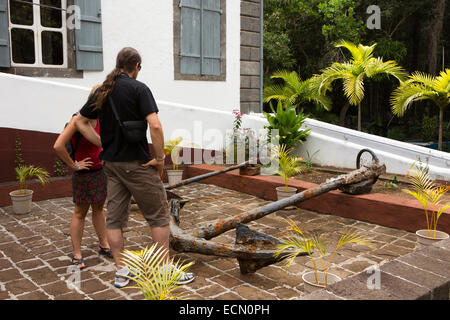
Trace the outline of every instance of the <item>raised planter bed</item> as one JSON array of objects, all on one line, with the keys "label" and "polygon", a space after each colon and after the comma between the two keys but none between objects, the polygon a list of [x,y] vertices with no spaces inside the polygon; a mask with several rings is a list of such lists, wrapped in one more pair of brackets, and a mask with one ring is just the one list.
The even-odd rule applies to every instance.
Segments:
[{"label": "raised planter bed", "polygon": [[[298,207],[316,212],[349,218],[412,232],[426,228],[426,223],[422,207],[413,199],[376,193],[356,196],[348,195],[336,190],[298,204]],[[224,174],[203,180],[202,183],[206,183],[253,195],[268,200],[276,201],[276,187],[283,185],[283,180],[277,176],[241,176],[238,171],[232,171]],[[218,170],[223,166],[202,164],[189,166],[186,171],[186,177],[191,177]],[[441,217],[439,221],[439,230],[450,233],[450,213],[448,209]],[[290,186],[298,188],[299,192],[310,188],[318,185],[291,178]]]}]

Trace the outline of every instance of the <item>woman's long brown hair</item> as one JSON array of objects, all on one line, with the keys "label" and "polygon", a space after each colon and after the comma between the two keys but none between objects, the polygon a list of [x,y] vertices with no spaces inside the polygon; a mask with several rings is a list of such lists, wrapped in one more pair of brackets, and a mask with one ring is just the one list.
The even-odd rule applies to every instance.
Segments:
[{"label": "woman's long brown hair", "polygon": [[118,54],[116,61],[116,66],[114,70],[108,75],[103,83],[97,90],[96,95],[96,99],[94,104],[96,109],[101,109],[106,99],[113,89],[116,81],[119,76],[123,71],[127,72],[131,72],[135,69],[136,65],[142,62],[141,57],[137,50],[130,47],[126,47],[121,50]]}]

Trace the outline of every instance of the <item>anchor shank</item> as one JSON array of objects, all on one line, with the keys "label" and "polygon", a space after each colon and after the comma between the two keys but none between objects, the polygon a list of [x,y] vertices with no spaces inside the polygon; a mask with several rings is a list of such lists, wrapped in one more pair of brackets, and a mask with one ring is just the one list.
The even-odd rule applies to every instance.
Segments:
[{"label": "anchor shank", "polygon": [[369,168],[365,167],[351,172],[345,175],[340,176],[334,179],[329,182],[323,183],[316,187],[305,190],[288,198],[276,201],[269,204],[252,210],[248,213],[224,220],[217,221],[209,224],[205,227],[197,230],[192,233],[193,236],[198,238],[209,239],[213,238],[236,227],[237,223],[242,223],[244,224],[256,220],[284,208],[309,199],[330,191],[335,190],[344,185],[357,183],[365,180],[374,179],[385,172],[386,169],[384,164],[382,165],[377,164]]},{"label": "anchor shank", "polygon": [[165,184],[165,189],[168,190],[174,189],[185,185],[200,181],[201,180],[215,176],[224,173],[238,169],[239,169],[246,166],[251,162],[247,161],[243,163],[238,165],[237,165],[225,168],[221,170],[212,172],[194,177],[187,179],[184,180],[177,183],[167,184]]}]

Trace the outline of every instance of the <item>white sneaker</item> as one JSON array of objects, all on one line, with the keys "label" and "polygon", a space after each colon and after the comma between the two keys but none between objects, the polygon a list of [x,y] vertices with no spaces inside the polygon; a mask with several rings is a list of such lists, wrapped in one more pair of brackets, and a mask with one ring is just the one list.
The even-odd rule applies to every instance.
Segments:
[{"label": "white sneaker", "polygon": [[130,278],[127,276],[131,276],[132,278],[133,274],[128,270],[129,269],[123,268],[119,270],[118,270],[115,275],[115,279],[114,286],[118,288],[122,288],[128,285],[130,281]]},{"label": "white sneaker", "polygon": [[[186,272],[182,272],[180,273],[180,277],[178,280],[177,285],[182,285],[187,284],[193,282],[195,278],[195,274],[194,273]],[[170,267],[172,268],[176,268],[175,266],[171,264]],[[162,270],[159,271],[162,272]],[[178,272],[178,269],[177,270]]]}]

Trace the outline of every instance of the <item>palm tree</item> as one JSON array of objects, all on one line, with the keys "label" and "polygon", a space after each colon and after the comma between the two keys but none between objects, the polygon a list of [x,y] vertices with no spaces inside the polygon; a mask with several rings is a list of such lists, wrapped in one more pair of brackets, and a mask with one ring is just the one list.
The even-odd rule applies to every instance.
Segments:
[{"label": "palm tree", "polygon": [[294,71],[291,72],[287,71],[278,71],[271,76],[271,79],[276,79],[283,80],[284,84],[280,85],[276,84],[265,88],[263,92],[263,101],[268,102],[273,99],[283,102],[283,104],[288,101],[292,104],[297,106],[307,102],[312,102],[322,107],[328,111],[332,110],[332,102],[329,97],[319,94],[317,89],[318,87],[317,78],[315,77],[302,81],[299,75]]},{"label": "palm tree", "polygon": [[358,130],[361,131],[361,103],[364,97],[364,80],[367,78],[373,78],[381,75],[392,76],[396,78],[401,82],[406,78],[406,72],[392,60],[384,62],[382,58],[373,58],[373,52],[377,44],[370,46],[365,46],[361,44],[357,45],[347,41],[341,40],[335,46],[339,48],[343,47],[350,51],[352,57],[349,61],[342,63],[334,63],[329,67],[323,70],[321,76],[321,83],[319,87],[319,92],[324,95],[331,90],[332,83],[336,80],[343,80],[344,92],[351,105],[358,106]]},{"label": "palm tree", "polygon": [[450,69],[441,72],[439,76],[433,76],[420,72],[416,72],[410,76],[408,80],[401,84],[393,93],[391,101],[393,113],[398,116],[402,116],[404,113],[413,102],[424,100],[431,100],[439,107],[439,130],[438,149],[442,151],[442,141],[443,119],[444,110],[450,103]]}]

